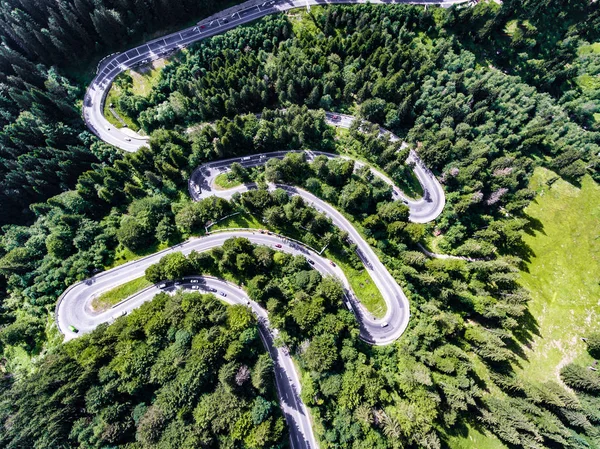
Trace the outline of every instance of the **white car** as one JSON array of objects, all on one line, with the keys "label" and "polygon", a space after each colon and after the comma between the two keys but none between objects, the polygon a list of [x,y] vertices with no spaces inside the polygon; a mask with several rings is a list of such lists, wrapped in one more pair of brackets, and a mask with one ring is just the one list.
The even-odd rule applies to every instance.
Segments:
[{"label": "white car", "polygon": [[388,326],[388,322],[385,322],[381,323],[381,328],[384,328]]}]

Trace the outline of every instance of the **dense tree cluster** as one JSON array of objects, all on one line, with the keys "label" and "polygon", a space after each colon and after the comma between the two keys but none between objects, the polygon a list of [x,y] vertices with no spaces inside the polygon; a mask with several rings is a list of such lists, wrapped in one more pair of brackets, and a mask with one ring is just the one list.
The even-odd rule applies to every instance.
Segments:
[{"label": "dense tree cluster", "polygon": [[[20,5],[9,2],[0,9],[0,28],[8,30],[0,51],[0,194],[1,222],[34,224],[5,226],[0,241],[1,286],[0,341],[2,348],[20,347],[35,355],[46,342],[46,320],[59,294],[69,285],[111,265],[125,249],[140,253],[203,231],[204,225],[234,211],[245,211],[273,228],[318,248],[327,243],[360,269],[360,261],[350,245],[322,214],[281,190],[269,193],[262,181],[299,185],[335,205],[352,219],[411,298],[411,325],[400,342],[385,349],[360,344],[353,316],[342,307],[339,285],[311,270],[305,261],[236,239],[210,254],[170,255],[146,274],[154,281],[200,272],[231,276],[244,283],[251,297],[265,306],[302,369],[303,394],[324,448],[440,448],[448,433],[467,424],[486,428],[513,448],[598,447],[598,375],[587,366],[566,365],[560,377],[575,393],[556,383],[534,384],[514,371],[533,331],[526,293],[517,283],[517,269],[528,255],[520,234],[535,225],[522,211],[534,195],[526,186],[535,165],[542,164],[575,183],[587,172],[598,180],[597,88],[582,89],[575,79],[600,72],[597,52],[578,50],[597,38],[598,4],[590,1],[479,2],[476,7],[445,10],[396,5],[329,7],[310,17],[311,27],[295,27],[283,16],[274,17],[198,44],[166,67],[157,86],[144,99],[126,91],[118,106],[151,134],[149,148],[123,155],[87,134],[73,105],[81,92],[55,70],[42,67],[64,52],[80,56],[63,32],[74,29],[68,12],[86,8],[87,2]],[[228,311],[211,301],[161,298],[135,315],[78,342],[56,349],[33,375],[7,390],[0,414],[9,417],[6,438],[25,448],[45,437],[84,447],[108,447],[130,441],[134,447],[181,447],[242,441],[250,447],[260,446],[254,434],[282,436],[281,419],[266,413],[270,380],[252,380],[252,397],[227,393],[233,373],[232,360],[251,355],[248,369],[267,373],[267,363],[249,339],[250,355],[235,352],[244,344],[212,337],[226,331]],[[361,155],[404,188],[420,193],[405,162],[408,149],[379,135],[379,124],[406,139],[444,184],[447,202],[443,215],[431,226],[407,223],[407,208],[391,200],[389,188],[349,161],[318,158],[309,165],[300,154],[269,162],[263,172],[234,167],[233,178],[257,181],[260,187],[228,201],[212,199],[191,203],[186,192],[190,172],[205,161],[260,152],[309,149]],[[136,38],[144,27],[166,27],[200,8],[214,8],[217,2],[157,6],[142,12],[136,2],[97,5],[92,23],[76,19],[100,51],[115,47],[120,32],[101,37],[126,17],[125,9],[138,12],[129,39]],[[155,407],[156,401],[181,398],[173,390],[191,380],[186,361],[163,367],[159,354],[187,351],[201,357],[223,343],[202,395],[189,398],[197,403]],[[306,108],[350,110],[366,119],[341,137],[325,124],[324,113]],[[437,235],[439,248],[477,261],[428,259],[417,246],[430,231]],[[138,396],[137,357],[141,354],[165,376],[149,381],[150,397]],[[204,305],[179,327],[184,302]],[[91,382],[100,382],[110,403],[98,402]],[[598,357],[598,336],[589,336],[590,355]],[[239,396],[241,410],[227,405]],[[35,421],[22,412],[32,406]],[[215,400],[226,409],[208,408]],[[66,11],[60,22],[55,11]],[[219,417],[239,417],[225,423]],[[56,418],[63,407],[66,419]],[[33,406],[39,394],[41,409]]]},{"label": "dense tree cluster", "polygon": [[152,0],[140,1],[136,0],[126,1],[105,0],[100,3],[90,0],[78,0],[74,2],[56,2],[45,0],[30,2],[18,0],[9,0],[0,7],[0,26],[4,46],[12,51],[18,52],[31,61],[52,65],[66,66],[120,49],[144,36],[152,35],[156,30],[164,30],[175,25],[179,26],[193,18],[200,16],[207,16],[222,9],[222,3],[216,0],[208,0],[196,1],[184,0],[175,4]]},{"label": "dense tree cluster", "polygon": [[[205,16],[220,9],[221,2],[214,0],[180,2],[176,5],[158,1],[118,1],[96,2],[89,0],[67,2],[10,0],[1,4],[0,13],[0,224],[29,222],[34,218],[28,209],[30,204],[43,201],[75,186],[79,175],[96,163],[109,161],[110,152],[97,142],[86,129],[76,106],[84,92],[55,67],[77,66],[76,72],[80,75],[81,67],[95,67],[92,58],[103,56],[156,31],[186,22],[190,17]],[[127,103],[128,111],[141,111],[144,105],[134,105]]]},{"label": "dense tree cluster", "polygon": [[212,296],[195,293],[178,293],[173,296],[162,293],[127,317],[120,318],[112,326],[102,325],[92,333],[62,346],[39,362],[33,375],[15,382],[4,382],[0,401],[1,445],[6,448],[55,448],[64,447],[93,448],[170,449],[210,447],[280,448],[287,439],[284,420],[279,409],[272,379],[272,361],[261,345],[255,318],[245,306],[226,306]]},{"label": "dense tree cluster", "polygon": [[0,45],[0,225],[8,223],[25,223],[34,217],[28,209],[30,204],[43,201],[52,196],[74,187],[81,172],[88,169],[105,156],[84,127],[75,105],[81,92],[55,70],[37,66],[20,55]]}]

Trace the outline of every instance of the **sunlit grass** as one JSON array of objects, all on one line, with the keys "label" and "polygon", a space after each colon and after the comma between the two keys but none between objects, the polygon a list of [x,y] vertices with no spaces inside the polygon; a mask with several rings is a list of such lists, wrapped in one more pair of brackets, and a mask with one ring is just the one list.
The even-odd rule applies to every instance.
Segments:
[{"label": "sunlit grass", "polygon": [[230,180],[228,176],[229,173],[221,173],[215,178],[214,182],[217,187],[224,190],[239,186],[241,183],[240,181],[236,179]]},{"label": "sunlit grass", "polygon": [[539,327],[539,336],[534,337],[530,348],[524,348],[527,358],[523,365],[522,374],[529,379],[539,381],[558,380],[560,368],[571,361],[588,362],[589,358],[581,339],[594,329],[600,320],[600,286],[597,279],[600,268],[600,187],[589,177],[584,177],[580,189],[560,179],[548,187],[546,181],[555,176],[551,171],[538,168],[531,181],[531,188],[538,192],[536,199],[525,211],[542,226],[531,234],[524,234],[524,239],[534,253],[525,271],[520,273],[521,283],[532,293],[529,308]]},{"label": "sunlit grass", "polygon": [[93,299],[91,305],[93,309],[98,312],[104,311],[124,300],[136,293],[153,284],[144,277],[140,277],[105,292]]}]

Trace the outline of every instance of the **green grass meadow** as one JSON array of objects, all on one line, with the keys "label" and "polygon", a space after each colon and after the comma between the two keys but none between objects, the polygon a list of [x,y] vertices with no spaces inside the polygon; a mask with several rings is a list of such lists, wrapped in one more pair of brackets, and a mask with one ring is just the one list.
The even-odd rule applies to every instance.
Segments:
[{"label": "green grass meadow", "polygon": [[92,300],[92,308],[97,312],[104,311],[124,300],[136,293],[153,284],[142,276],[142,277],[135,279],[103,293]]},{"label": "green grass meadow", "polygon": [[539,381],[558,380],[560,368],[571,361],[586,362],[588,357],[582,338],[600,322],[600,288],[598,275],[600,271],[600,187],[588,176],[584,177],[580,188],[560,179],[548,187],[547,181],[556,175],[544,169],[537,169],[531,181],[531,187],[539,194],[526,210],[527,214],[542,225],[531,234],[525,234],[524,238],[534,255],[520,275],[521,284],[532,294],[529,309],[537,323],[539,335],[535,336],[531,345],[524,348],[527,358],[522,367],[522,374],[529,379]]}]

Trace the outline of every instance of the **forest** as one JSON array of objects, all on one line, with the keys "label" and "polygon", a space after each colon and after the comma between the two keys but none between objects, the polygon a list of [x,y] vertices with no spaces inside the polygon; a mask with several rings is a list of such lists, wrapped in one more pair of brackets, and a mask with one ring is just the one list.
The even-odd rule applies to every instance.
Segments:
[{"label": "forest", "polygon": [[[286,256],[235,241],[210,254],[181,259],[184,273],[228,275],[246,284],[251,297],[266,307],[301,369],[304,401],[311,409],[321,448],[441,448],[449,435],[469,426],[484,429],[514,448],[600,448],[600,375],[576,362],[563,367],[558,381],[538,385],[518,375],[515,369],[535,330],[527,308],[528,294],[517,282],[517,271],[530,256],[520,236],[538,225],[523,212],[534,196],[527,184],[535,166],[545,166],[576,185],[588,173],[598,182],[600,87],[589,81],[600,73],[600,53],[587,50],[600,36],[599,4],[582,1],[514,0],[446,10],[399,5],[332,6],[317,11],[299,26],[292,16],[277,15],[196,44],[168,64],[149,95],[140,98],[127,88],[117,107],[150,135],[149,147],[127,155],[97,140],[84,126],[78,110],[84,87],[74,69],[74,57],[89,61],[136,42],[150,32],[184,25],[189,17],[214,13],[218,2],[180,2],[177,9],[161,2],[103,2],[90,13],[91,2],[4,2],[0,8],[0,128],[0,288],[0,345],[3,353],[0,416],[3,447],[47,447],[54,437],[66,447],[197,447],[201,440],[224,447],[244,441],[245,447],[278,446],[288,439],[270,382],[241,392],[229,383],[233,365],[268,371],[252,317],[241,328],[231,327],[230,310],[213,299],[186,294],[158,298],[131,315],[66,345],[59,344],[52,318],[56,300],[67,286],[117,264],[203,233],[204,225],[237,210],[311,245],[330,243],[354,261],[352,247],[325,217],[294,198],[260,188],[228,201],[211,198],[194,204],[187,194],[187,177],[205,161],[260,152],[309,149],[356,155],[379,167],[402,186],[411,184],[405,149],[378,135],[378,124],[390,129],[415,149],[444,185],[447,203],[442,215],[431,225],[408,224],[406,208],[390,202],[390,190],[350,163],[318,159],[310,164],[297,155],[268,163],[263,171],[236,170],[235,180],[277,181],[302,187],[340,208],[366,237],[411,299],[411,325],[395,345],[375,349],[359,341],[354,317],[339,305],[338,285]],[[200,408],[221,395],[240,404],[232,413],[240,427],[212,427]],[[205,369],[202,386],[186,403],[162,403],[180,383],[191,382],[194,369]],[[354,113],[364,121],[342,135],[327,126],[322,109]],[[443,235],[439,250],[475,261],[430,259],[418,247],[429,235]],[[585,336],[591,357],[598,357],[598,335]],[[171,275],[158,266],[146,274],[152,280]],[[143,352],[146,365],[128,365]],[[199,360],[195,366],[179,361],[189,356]],[[257,433],[272,439],[259,446]],[[265,264],[249,263],[248,253]],[[252,350],[231,353],[243,344]],[[209,317],[199,324],[192,317]]]},{"label": "forest", "polygon": [[4,448],[64,448],[68,447],[97,448],[115,447],[172,449],[206,447],[233,447],[243,443],[246,448],[280,448],[286,438],[286,426],[277,403],[272,377],[272,360],[262,347],[254,315],[243,306],[226,306],[211,295],[179,292],[173,296],[163,293],[127,317],[122,317],[110,326],[100,326],[92,333],[59,347],[41,363],[37,372],[8,390],[3,386],[0,414],[3,425],[0,442]]}]

